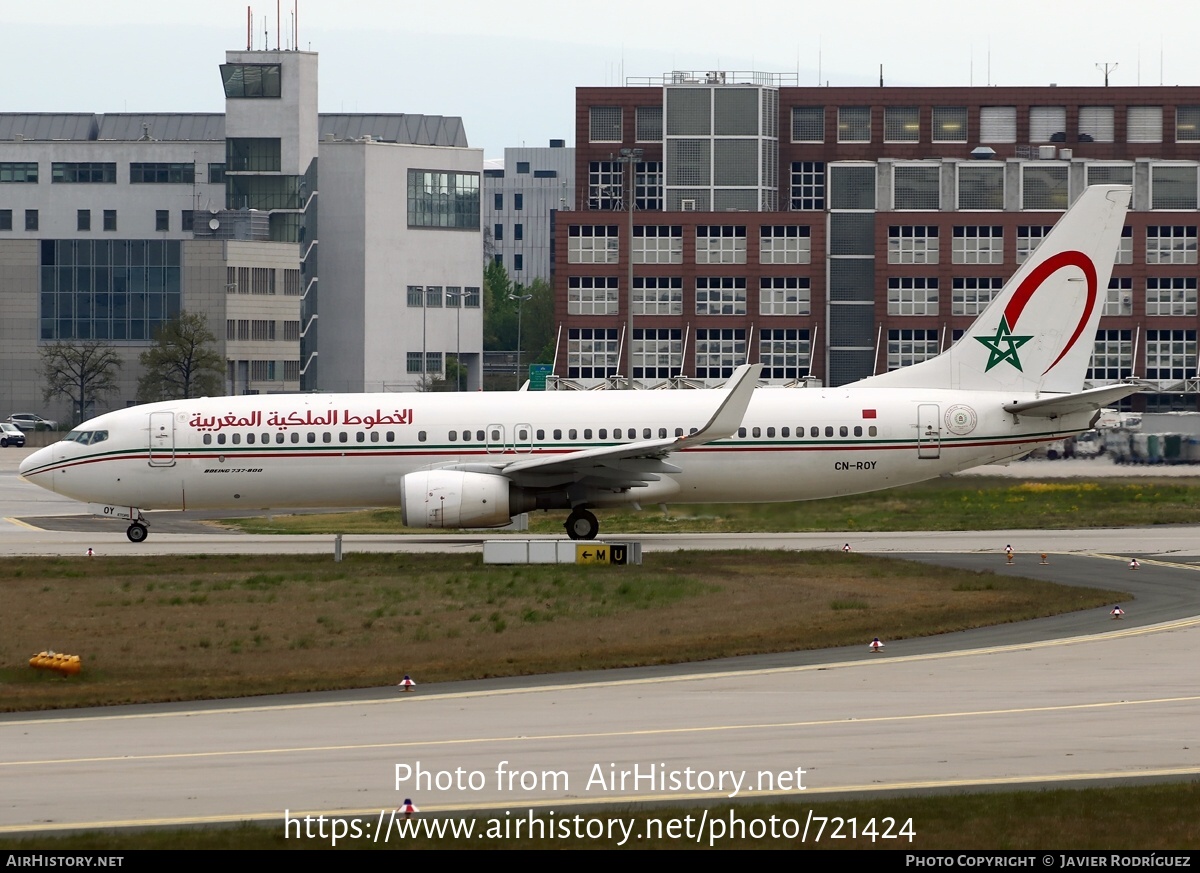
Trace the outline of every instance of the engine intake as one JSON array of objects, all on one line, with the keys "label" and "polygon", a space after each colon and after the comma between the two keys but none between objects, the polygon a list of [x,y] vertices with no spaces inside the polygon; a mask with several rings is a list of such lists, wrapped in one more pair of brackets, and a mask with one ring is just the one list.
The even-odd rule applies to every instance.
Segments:
[{"label": "engine intake", "polygon": [[[403,525],[416,528],[495,527],[509,524],[513,515],[528,510],[523,506],[513,506],[513,485],[506,477],[483,473],[433,470],[410,473],[404,476],[401,485],[401,504]],[[525,503],[518,496],[517,503]]]}]

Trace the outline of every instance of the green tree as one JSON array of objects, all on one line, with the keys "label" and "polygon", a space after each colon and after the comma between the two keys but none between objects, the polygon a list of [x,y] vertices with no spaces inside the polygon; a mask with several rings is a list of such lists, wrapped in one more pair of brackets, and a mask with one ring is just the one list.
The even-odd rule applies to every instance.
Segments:
[{"label": "green tree", "polygon": [[155,333],[155,345],[141,354],[139,360],[145,372],[138,381],[138,400],[142,402],[220,395],[225,374],[225,362],[216,350],[216,339],[203,315],[183,312],[174,320],[163,324]]},{"label": "green tree", "polygon": [[97,398],[116,391],[118,374],[122,363],[114,347],[102,340],[59,342],[40,351],[45,385],[42,398],[47,402],[56,397],[66,397],[71,400],[77,421],[82,421]]}]

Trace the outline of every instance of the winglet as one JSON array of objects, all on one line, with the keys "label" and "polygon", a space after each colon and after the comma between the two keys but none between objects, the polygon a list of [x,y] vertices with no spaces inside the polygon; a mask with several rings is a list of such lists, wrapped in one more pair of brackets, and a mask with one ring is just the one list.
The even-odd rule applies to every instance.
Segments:
[{"label": "winglet", "polygon": [[677,438],[669,451],[677,451],[728,437],[735,433],[743,420],[761,372],[761,363],[743,365],[737,368],[726,384],[724,398],[708,422],[695,433]]}]

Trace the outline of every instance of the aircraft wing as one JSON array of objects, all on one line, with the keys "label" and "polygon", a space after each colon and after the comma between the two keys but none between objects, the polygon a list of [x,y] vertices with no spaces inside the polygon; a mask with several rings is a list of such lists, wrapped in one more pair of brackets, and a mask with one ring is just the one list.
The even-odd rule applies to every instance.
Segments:
[{"label": "aircraft wing", "polygon": [[654,439],[518,460],[496,467],[489,468],[489,472],[498,472],[527,487],[549,487],[571,483],[585,483],[620,490],[658,480],[661,474],[679,473],[680,469],[664,460],[672,453],[728,437],[737,431],[746,412],[761,370],[761,364],[748,364],[738,368],[727,382],[719,403],[706,424],[695,432],[681,437]]},{"label": "aircraft wing", "polygon": [[1004,410],[1011,413],[1037,417],[1054,418],[1067,414],[1098,410],[1107,405],[1144,389],[1145,385],[1141,383],[1124,382],[1069,394],[1047,396],[1035,400],[1009,403],[1003,406]]}]

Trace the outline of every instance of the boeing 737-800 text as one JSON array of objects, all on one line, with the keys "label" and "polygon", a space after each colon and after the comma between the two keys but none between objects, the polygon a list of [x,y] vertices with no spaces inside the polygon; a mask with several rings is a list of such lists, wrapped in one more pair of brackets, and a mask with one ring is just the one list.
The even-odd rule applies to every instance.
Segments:
[{"label": "boeing 737-800 text", "polygon": [[1099,408],[1138,390],[1126,383],[1084,390],[1084,380],[1131,193],[1128,186],[1092,186],[1086,190],[957,343],[933,359],[840,387],[794,389],[757,386],[759,364],[739,367],[721,390],[238,396],[160,402],[107,413],[80,425],[63,440],[30,455],[19,468],[27,481],[91,504],[95,513],[129,520],[128,537],[137,543],[148,535],[142,510],[375,506],[400,504],[405,525],[418,528],[492,527],[532,509],[569,509],[566,530],[573,539],[593,539],[600,526],[589,508],[644,503],[793,501],[884,489],[1015,457],[1090,427]]}]

